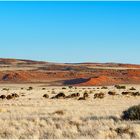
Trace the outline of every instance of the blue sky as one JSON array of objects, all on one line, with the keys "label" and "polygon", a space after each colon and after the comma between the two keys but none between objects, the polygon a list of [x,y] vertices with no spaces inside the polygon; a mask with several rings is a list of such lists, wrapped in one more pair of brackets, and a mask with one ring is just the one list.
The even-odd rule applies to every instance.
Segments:
[{"label": "blue sky", "polygon": [[56,62],[111,62],[134,63],[140,64],[140,54],[139,56],[140,48],[140,2],[0,2],[0,57],[13,58],[17,58],[49,61]]}]

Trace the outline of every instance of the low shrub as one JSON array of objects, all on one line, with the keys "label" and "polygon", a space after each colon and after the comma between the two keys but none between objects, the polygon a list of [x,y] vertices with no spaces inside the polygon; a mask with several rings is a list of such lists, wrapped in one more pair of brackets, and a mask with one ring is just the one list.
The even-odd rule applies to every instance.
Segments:
[{"label": "low shrub", "polygon": [[43,97],[45,98],[49,98],[49,95],[48,94],[44,94]]},{"label": "low shrub", "polygon": [[5,91],[3,90],[8,91],[9,91],[9,88],[4,88],[1,90]]},{"label": "low shrub", "polygon": [[123,110],[123,115],[120,117],[124,120],[140,120],[140,105],[136,105],[138,106],[133,106],[128,109],[124,111]]},{"label": "low shrub", "polygon": [[112,91],[109,91],[108,94],[111,95],[116,95],[116,92]]},{"label": "low shrub", "polygon": [[72,87],[74,86],[69,86],[70,89],[74,88]]},{"label": "low shrub", "polygon": [[103,87],[100,89],[109,89],[107,87]]},{"label": "low shrub", "polygon": [[56,92],[54,90],[50,93],[52,94],[56,94]]},{"label": "low shrub", "polygon": [[63,115],[64,115],[64,111],[62,110],[58,110],[54,112],[51,114]]},{"label": "low shrub", "polygon": [[128,90],[137,90],[133,87],[132,87]]},{"label": "low shrub", "polygon": [[115,85],[116,88],[119,89],[126,89],[126,86]]},{"label": "low shrub", "polygon": [[33,90],[33,87],[30,87],[26,90]]}]

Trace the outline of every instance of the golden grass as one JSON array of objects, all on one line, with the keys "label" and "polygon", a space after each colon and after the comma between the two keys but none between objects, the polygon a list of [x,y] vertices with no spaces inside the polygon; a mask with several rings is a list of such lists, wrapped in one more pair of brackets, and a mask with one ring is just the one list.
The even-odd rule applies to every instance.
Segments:
[{"label": "golden grass", "polygon": [[[9,91],[1,91],[1,94],[7,95],[14,92],[18,94],[21,97],[10,100],[0,100],[0,138],[6,139],[10,138],[19,139],[48,139],[65,139],[69,138],[74,139],[89,139],[87,138],[104,139],[140,139],[140,122],[136,121],[124,121],[120,119],[122,111],[126,110],[130,106],[139,104],[140,97],[125,96],[121,95],[121,91],[128,91],[132,85],[127,85],[127,88],[124,90],[119,90],[112,87],[108,87],[107,89],[103,89],[95,87],[77,87],[77,89],[73,88],[70,92],[68,88],[62,91],[62,87],[46,87],[45,86],[46,90],[42,90],[42,85],[0,85],[0,89],[4,88],[9,88]],[[58,93],[63,91],[66,95],[68,95],[72,93],[76,93],[80,91],[81,97],[85,91],[89,93],[89,97],[84,101],[79,101],[75,98],[71,99],[48,99],[41,97],[45,94],[49,94],[50,98],[55,95],[55,94],[51,94],[53,88],[56,94]],[[105,98],[101,99],[94,99],[94,94],[101,92],[105,93]],[[113,96],[108,95],[108,91],[114,91],[118,94]],[[137,91],[140,91],[140,86],[133,85]],[[34,89],[30,91],[25,90],[30,86]],[[21,96],[23,92],[25,96]],[[24,89],[20,90],[22,86]]]}]

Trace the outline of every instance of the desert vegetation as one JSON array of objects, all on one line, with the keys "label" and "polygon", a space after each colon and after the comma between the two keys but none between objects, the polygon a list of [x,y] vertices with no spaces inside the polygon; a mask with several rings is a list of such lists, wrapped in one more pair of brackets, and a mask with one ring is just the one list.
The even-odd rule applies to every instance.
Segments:
[{"label": "desert vegetation", "polygon": [[[99,86],[89,87],[63,87],[59,86],[55,87],[45,86],[39,84],[24,85],[16,84],[10,85],[6,84],[4,85],[0,85],[1,92],[0,95],[0,126],[1,124],[0,133],[0,138],[6,139],[10,138],[27,139],[46,139],[50,138],[53,139],[74,138],[72,139],[81,138],[92,138],[96,139],[100,138],[107,139],[140,139],[140,127],[139,123],[140,115],[140,107],[139,103],[140,99],[139,93],[140,91],[140,87],[137,85],[124,85],[120,85],[119,89],[113,86],[107,86],[104,88]],[[4,87],[10,90],[3,90]],[[133,90],[130,89],[133,87]]]}]

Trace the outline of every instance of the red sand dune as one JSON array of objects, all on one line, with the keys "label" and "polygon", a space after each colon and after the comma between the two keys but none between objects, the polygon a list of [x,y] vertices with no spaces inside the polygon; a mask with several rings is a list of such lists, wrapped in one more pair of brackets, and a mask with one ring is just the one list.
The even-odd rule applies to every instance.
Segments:
[{"label": "red sand dune", "polygon": [[89,86],[92,85],[90,86],[95,85],[111,85],[112,83],[116,84],[119,83],[119,80],[114,79],[113,77],[103,76],[98,76],[100,77],[90,78],[86,80],[88,81],[79,84],[77,85],[84,86]]},{"label": "red sand dune", "polygon": [[[103,63],[94,63],[64,64],[35,61],[29,60],[3,59],[0,59],[0,68],[4,67],[4,69],[0,71],[0,82],[3,83],[24,83],[28,82],[41,83],[49,82],[51,84],[49,85],[54,85],[58,83],[62,85],[75,85],[86,86],[103,85],[124,84],[140,84],[140,69],[131,69],[134,68],[140,68],[140,65],[127,64],[107,63],[101,64]],[[128,69],[115,69],[116,67],[119,68],[130,68]],[[21,70],[15,69],[19,67],[20,67]],[[33,69],[25,69],[29,67]],[[102,69],[101,69],[97,67],[102,67]],[[7,68],[12,68],[10,70]],[[105,69],[108,68],[109,66],[109,69]],[[13,66],[14,69],[12,69]],[[113,69],[110,68],[112,67]]]}]

